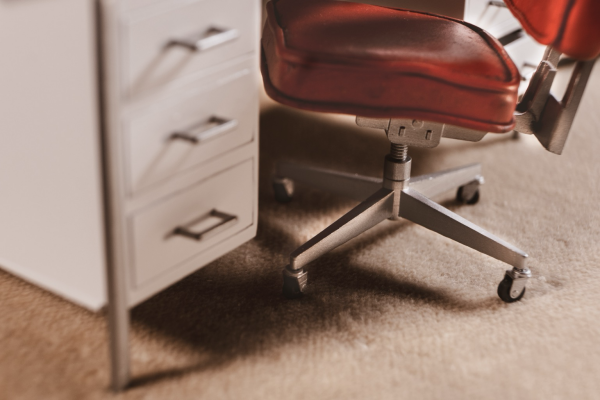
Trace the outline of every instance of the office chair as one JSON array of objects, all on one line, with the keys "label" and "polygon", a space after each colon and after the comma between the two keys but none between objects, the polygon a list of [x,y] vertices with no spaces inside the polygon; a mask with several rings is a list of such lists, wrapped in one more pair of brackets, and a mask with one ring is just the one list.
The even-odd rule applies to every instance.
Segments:
[{"label": "office chair", "polygon": [[[411,160],[408,147],[434,148],[442,137],[478,142],[488,132],[499,133],[518,132],[535,135],[546,149],[557,154],[561,153],[596,57],[600,52],[600,2],[595,0],[506,0],[506,4],[530,35],[548,47],[521,101],[517,105],[517,93],[520,77],[517,69],[499,42],[485,31],[461,20],[419,12],[332,0],[272,0],[267,6],[268,15],[262,38],[262,73],[267,94],[280,103],[305,110],[356,115],[356,123],[362,127],[382,129],[391,143],[390,153],[385,157],[383,179],[370,178],[282,162],[278,164],[273,183],[276,198],[283,202],[291,200],[295,182],[301,182],[361,201],[356,207],[293,252],[283,272],[283,294],[290,298],[300,297],[307,286],[307,264],[386,219],[406,219],[511,265],[498,287],[498,295],[505,302],[515,302],[523,297],[527,280],[531,277],[526,253],[429,199],[458,187],[457,200],[472,205],[479,200],[479,187],[483,182],[480,164],[475,164],[425,176],[411,177]],[[564,97],[558,101],[550,92],[561,52],[578,60]]]}]

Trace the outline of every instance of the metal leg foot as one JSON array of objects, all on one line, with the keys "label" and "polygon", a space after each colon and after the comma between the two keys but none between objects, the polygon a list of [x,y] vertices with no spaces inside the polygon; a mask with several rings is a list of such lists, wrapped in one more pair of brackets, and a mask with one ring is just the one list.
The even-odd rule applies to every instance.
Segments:
[{"label": "metal leg foot", "polygon": [[[321,190],[353,199],[359,201],[363,200],[382,186],[382,179],[367,177],[354,174],[341,173],[336,171],[317,168],[292,163],[280,162],[277,166],[276,176],[274,180],[274,185],[284,183],[289,186],[290,181],[299,182]],[[276,187],[276,197],[278,192]]]},{"label": "metal leg foot", "polygon": [[291,201],[293,197],[295,187],[294,183],[291,179],[278,177],[277,176],[273,178],[272,184],[274,195],[276,200],[281,203],[287,203]]},{"label": "metal leg foot", "polygon": [[109,323],[111,366],[111,384],[112,388],[115,392],[119,392],[127,388],[129,384],[130,378],[129,351],[128,335],[129,327],[129,311],[126,309],[117,311],[110,311]]},{"label": "metal leg foot", "polygon": [[117,273],[113,265],[110,265],[108,273],[108,317],[109,339],[111,367],[111,383],[112,389],[116,392],[122,391],[129,385],[130,377],[129,338],[130,314],[127,302],[123,276]]},{"label": "metal leg foot", "polygon": [[307,272],[302,269],[296,270],[291,270],[288,265],[283,271],[283,294],[286,298],[293,299],[300,298],[303,294],[307,284]]},{"label": "metal leg foot", "polygon": [[371,228],[392,215],[393,206],[394,192],[381,187],[378,191],[314,237],[294,251],[290,256],[290,265],[287,267],[292,271],[297,271],[304,267],[305,265]]},{"label": "metal leg foot", "polygon": [[479,189],[480,183],[477,179],[465,185],[459,187],[457,191],[456,198],[458,202],[471,205],[475,204],[479,201],[480,195]]},{"label": "metal leg foot", "polygon": [[529,269],[522,269],[514,268],[508,271],[507,270],[504,278],[499,285],[497,292],[500,298],[505,302],[510,303],[518,301],[522,299],[525,293],[527,280],[531,277],[531,273]]},{"label": "metal leg foot", "polygon": [[481,170],[481,164],[477,163],[431,174],[411,178],[409,185],[410,188],[415,190],[427,197],[433,197],[469,184],[475,182],[482,185],[484,181]]}]

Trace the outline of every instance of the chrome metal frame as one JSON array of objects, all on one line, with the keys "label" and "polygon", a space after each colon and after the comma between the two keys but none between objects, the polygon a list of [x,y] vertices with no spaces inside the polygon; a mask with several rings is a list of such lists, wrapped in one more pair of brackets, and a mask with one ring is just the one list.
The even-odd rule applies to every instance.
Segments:
[{"label": "chrome metal frame", "polygon": [[[483,182],[480,165],[476,164],[410,179],[411,160],[407,153],[409,146],[429,148],[437,146],[442,137],[479,142],[487,133],[444,124],[417,120],[389,118],[385,119],[356,117],[357,125],[370,128],[383,129],[392,144],[391,153],[386,157],[383,180],[288,163],[278,164],[274,184],[291,197],[294,182],[301,182],[331,192],[357,200],[361,203],[307,242],[291,253],[289,265],[284,268],[284,293],[295,296],[304,292],[307,282],[307,272],[303,269],[307,264],[385,220],[406,219],[513,266],[499,286],[498,293],[504,301],[511,302],[521,298],[531,273],[526,265],[527,253],[497,237],[429,199],[452,189],[460,188],[474,193]],[[561,154],[593,66],[595,60],[577,62],[563,99],[558,101],[550,91],[557,69],[560,54],[549,46],[515,112],[516,127],[514,131],[535,135],[543,146],[550,152]]]},{"label": "chrome metal frame", "polygon": [[505,275],[511,278],[510,298],[519,299],[531,274],[526,265],[527,254],[523,251],[429,199],[458,187],[470,187],[474,193],[483,181],[480,163],[414,178],[410,178],[411,160],[407,153],[406,145],[392,143],[392,150],[385,160],[383,180],[283,162],[277,165],[276,184],[285,185],[291,196],[293,189],[292,182],[301,182],[362,202],[324,230],[291,253],[289,265],[284,268],[284,291],[288,289],[288,295],[295,296],[304,292],[307,284],[307,273],[303,268],[309,263],[387,219],[393,220],[406,219],[513,266]]},{"label": "chrome metal frame", "polygon": [[550,92],[555,75],[556,76],[560,53],[548,46],[541,62],[538,66],[522,99],[518,105],[515,113],[516,125],[515,130],[521,133],[534,134],[542,145],[549,151],[561,155],[590,75],[596,59],[585,61],[578,61],[571,76],[569,84],[561,100],[556,99]]}]

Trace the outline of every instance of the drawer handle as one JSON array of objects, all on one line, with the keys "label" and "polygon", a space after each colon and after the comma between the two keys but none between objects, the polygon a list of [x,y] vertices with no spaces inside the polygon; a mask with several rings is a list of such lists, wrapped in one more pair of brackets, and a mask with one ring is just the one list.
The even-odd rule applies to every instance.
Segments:
[{"label": "drawer handle", "polygon": [[[238,220],[237,216],[232,215],[213,209],[210,213],[194,220],[183,226],[180,226],[174,229],[173,234],[187,237],[199,241],[212,237],[236,224]],[[222,220],[214,225],[199,232],[191,230],[190,227],[210,217],[216,217]]]},{"label": "drawer handle", "polygon": [[219,46],[232,41],[239,37],[239,31],[236,29],[227,29],[215,27],[211,27],[200,35],[197,34],[186,38],[173,39],[169,44],[174,45],[181,46],[193,51],[200,52]]},{"label": "drawer handle", "polygon": [[227,119],[215,116],[212,116],[206,124],[202,124],[187,131],[175,132],[171,135],[171,139],[181,139],[192,143],[197,144],[213,139],[235,128],[238,124],[236,120],[232,119]]}]

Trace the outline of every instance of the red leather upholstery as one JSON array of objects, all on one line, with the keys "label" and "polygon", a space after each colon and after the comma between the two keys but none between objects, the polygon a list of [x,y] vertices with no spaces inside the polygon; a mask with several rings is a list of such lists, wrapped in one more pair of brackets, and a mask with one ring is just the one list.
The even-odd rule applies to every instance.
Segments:
[{"label": "red leather upholstery", "polygon": [[591,59],[597,57],[600,53],[600,0],[505,0],[506,4],[514,15],[518,18],[525,30],[540,43],[550,45],[565,54],[577,59]]},{"label": "red leather upholstery", "polygon": [[514,127],[513,114],[517,99],[517,90],[520,78],[517,69],[498,41],[479,28],[459,20],[422,13],[354,3],[320,0],[274,0],[267,5],[268,17],[262,38],[263,55],[262,70],[267,93],[277,101],[298,108],[317,111],[343,113],[368,117],[414,118],[451,124],[491,132],[506,132]]}]

